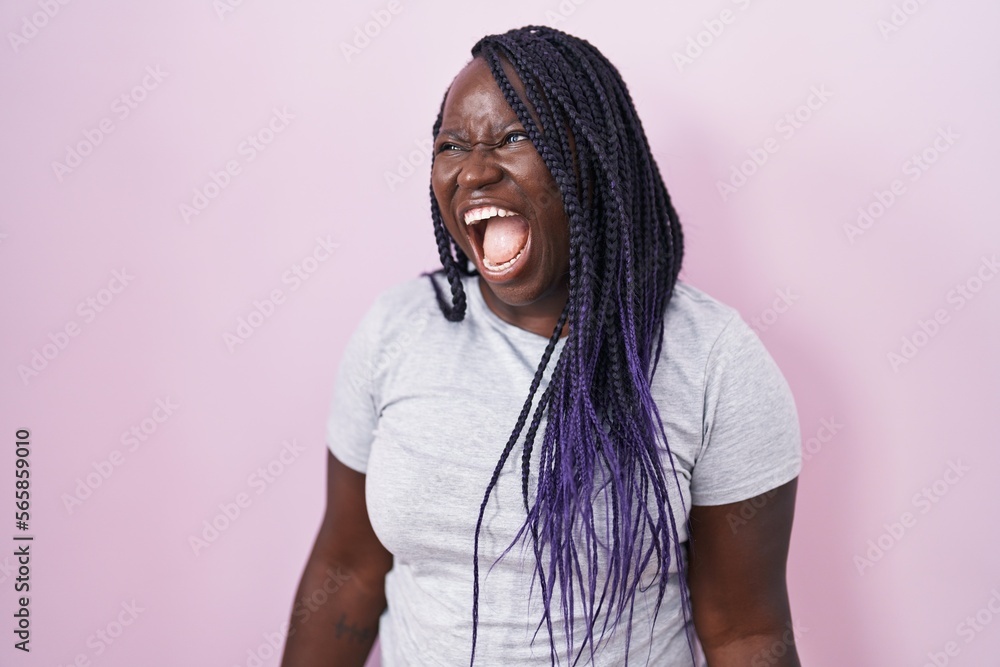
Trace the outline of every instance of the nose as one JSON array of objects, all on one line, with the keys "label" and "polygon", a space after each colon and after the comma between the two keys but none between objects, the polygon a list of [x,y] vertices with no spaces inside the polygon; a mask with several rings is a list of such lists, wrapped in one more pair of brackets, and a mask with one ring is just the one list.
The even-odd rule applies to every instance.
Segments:
[{"label": "nose", "polygon": [[497,162],[492,147],[479,144],[474,146],[462,163],[461,171],[458,176],[459,184],[464,188],[475,190],[499,181],[503,176],[503,171]]}]

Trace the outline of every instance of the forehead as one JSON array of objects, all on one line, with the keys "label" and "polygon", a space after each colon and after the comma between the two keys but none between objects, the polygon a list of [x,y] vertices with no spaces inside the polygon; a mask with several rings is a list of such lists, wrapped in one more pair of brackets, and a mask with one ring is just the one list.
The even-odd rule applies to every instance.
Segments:
[{"label": "forehead", "polygon": [[475,58],[457,74],[448,91],[444,108],[445,119],[451,118],[456,120],[460,117],[467,117],[471,120],[484,119],[498,115],[513,115],[514,112],[507,103],[495,81],[487,64],[482,58]]},{"label": "forehead", "polygon": [[[501,123],[505,125],[517,120],[516,112],[511,108],[497,84],[487,63],[482,57],[476,57],[465,66],[454,79],[448,91],[445,101],[443,117],[443,123],[447,126],[460,122],[484,123],[490,125]],[[507,76],[519,97],[527,103],[522,84],[510,64],[502,60],[502,65]]]}]

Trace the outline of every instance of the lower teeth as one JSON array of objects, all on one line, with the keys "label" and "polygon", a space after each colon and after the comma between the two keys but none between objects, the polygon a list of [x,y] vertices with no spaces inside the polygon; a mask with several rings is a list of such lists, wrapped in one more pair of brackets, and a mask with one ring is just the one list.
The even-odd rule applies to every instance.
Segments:
[{"label": "lower teeth", "polygon": [[489,269],[497,271],[505,269],[514,264],[519,258],[523,252],[523,247],[514,257],[499,265],[495,265],[490,262],[488,258],[484,257],[484,265]]}]

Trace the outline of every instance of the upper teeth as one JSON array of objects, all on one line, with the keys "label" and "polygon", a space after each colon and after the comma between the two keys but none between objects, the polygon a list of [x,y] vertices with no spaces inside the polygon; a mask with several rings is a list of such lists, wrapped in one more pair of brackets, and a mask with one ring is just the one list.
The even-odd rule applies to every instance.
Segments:
[{"label": "upper teeth", "polygon": [[496,216],[503,217],[517,215],[515,212],[494,206],[484,206],[471,209],[464,214],[464,220],[467,225],[477,221],[490,218]]}]

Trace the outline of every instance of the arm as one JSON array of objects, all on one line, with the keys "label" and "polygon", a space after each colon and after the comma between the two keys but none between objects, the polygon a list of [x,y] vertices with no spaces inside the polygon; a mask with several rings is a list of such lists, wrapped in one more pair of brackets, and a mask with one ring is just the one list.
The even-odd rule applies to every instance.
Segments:
[{"label": "arm", "polygon": [[693,506],[690,515],[690,542],[689,583],[695,627],[710,667],[800,667],[794,640],[786,583],[786,563],[793,517],[797,481],[796,477],[782,486],[745,501],[715,506]]},{"label": "arm", "polygon": [[379,617],[386,607],[384,580],[392,565],[392,556],[379,541],[371,527],[365,503],[365,475],[348,468],[327,451],[327,493],[326,512],[299,584],[281,667],[363,667],[377,635]]}]

